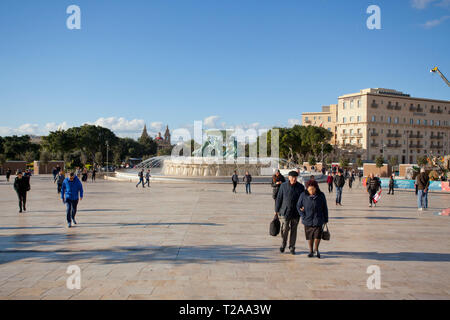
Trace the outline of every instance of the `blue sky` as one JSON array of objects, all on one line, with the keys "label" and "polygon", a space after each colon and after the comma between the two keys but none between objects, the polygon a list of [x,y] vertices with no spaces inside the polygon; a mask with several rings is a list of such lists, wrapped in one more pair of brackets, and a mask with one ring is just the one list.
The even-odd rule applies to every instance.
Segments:
[{"label": "blue sky", "polygon": [[[336,102],[339,95],[356,92],[363,88],[378,87],[397,89],[415,96],[449,100],[450,90],[439,77],[428,72],[435,64],[450,77],[450,0],[348,1],[317,0],[313,1],[224,0],[218,1],[194,0],[135,0],[129,1],[55,0],[41,1],[1,0],[0,8],[0,135],[28,133],[42,134],[59,126],[65,127],[95,122],[109,127],[120,135],[136,136],[145,122],[153,134],[167,124],[172,128],[193,126],[193,121],[206,119],[207,126],[270,127],[276,125],[287,126],[299,120],[302,112],[319,110],[321,106]],[[66,28],[67,8],[72,3],[81,8],[81,30],[70,30]],[[368,30],[366,8],[373,3],[381,8],[381,30]]]}]

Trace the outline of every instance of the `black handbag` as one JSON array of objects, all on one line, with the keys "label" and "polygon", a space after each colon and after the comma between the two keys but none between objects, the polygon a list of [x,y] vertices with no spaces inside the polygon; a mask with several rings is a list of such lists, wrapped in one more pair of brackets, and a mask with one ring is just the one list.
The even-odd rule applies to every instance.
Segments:
[{"label": "black handbag", "polygon": [[[322,240],[329,241],[331,236],[329,231],[328,226],[326,223],[323,227],[322,234]],[[326,231],[325,229],[326,227]]]},{"label": "black handbag", "polygon": [[271,236],[277,236],[279,234],[280,230],[280,222],[278,216],[279,215],[275,215],[275,216],[271,223],[270,224],[269,232]]}]

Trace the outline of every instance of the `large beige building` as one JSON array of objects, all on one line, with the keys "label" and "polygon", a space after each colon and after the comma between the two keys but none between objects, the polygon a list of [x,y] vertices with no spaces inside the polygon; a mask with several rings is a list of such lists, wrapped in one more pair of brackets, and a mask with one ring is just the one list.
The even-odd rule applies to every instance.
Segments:
[{"label": "large beige building", "polygon": [[[372,161],[379,155],[383,155],[386,160],[396,156],[400,163],[415,163],[418,156],[429,155],[450,155],[450,101],[410,97],[410,95],[395,90],[378,88],[362,89],[359,93],[347,94],[339,97],[336,113],[336,144],[339,149],[345,151],[353,151],[361,155],[362,159]],[[304,113],[302,117],[305,125],[305,118],[310,119],[310,113]]]},{"label": "large beige building", "polygon": [[330,144],[335,145],[337,141],[336,139],[337,137],[337,107],[336,103],[331,105],[322,107],[322,112],[307,112],[302,114],[302,125],[306,126],[310,125],[315,126],[321,126],[326,129],[333,133]]}]

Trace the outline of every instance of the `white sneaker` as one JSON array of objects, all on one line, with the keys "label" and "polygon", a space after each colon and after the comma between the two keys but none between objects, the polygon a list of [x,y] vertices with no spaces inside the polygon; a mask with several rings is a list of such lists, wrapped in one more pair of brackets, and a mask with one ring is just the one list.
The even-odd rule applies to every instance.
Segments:
[{"label": "white sneaker", "polygon": [[419,211],[423,211],[423,208],[418,208]]}]

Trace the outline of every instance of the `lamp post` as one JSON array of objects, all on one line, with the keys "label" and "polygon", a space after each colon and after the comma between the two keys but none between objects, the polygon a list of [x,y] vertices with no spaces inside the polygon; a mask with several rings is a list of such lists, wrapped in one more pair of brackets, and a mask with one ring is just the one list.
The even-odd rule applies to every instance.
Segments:
[{"label": "lamp post", "polygon": [[109,143],[110,142],[106,141],[106,145],[107,149],[106,155],[107,161],[106,160],[107,164],[107,172],[109,172],[108,162],[109,158],[108,160]]}]

